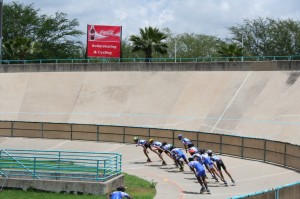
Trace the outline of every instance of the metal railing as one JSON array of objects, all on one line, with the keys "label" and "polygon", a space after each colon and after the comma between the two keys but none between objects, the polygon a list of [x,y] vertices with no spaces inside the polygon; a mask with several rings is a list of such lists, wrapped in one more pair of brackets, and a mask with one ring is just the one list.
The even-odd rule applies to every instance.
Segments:
[{"label": "metal railing", "polygon": [[253,198],[257,199],[261,198],[261,199],[265,198],[280,199],[298,199],[300,195],[299,196],[300,188],[300,181],[298,182],[297,182],[281,186],[270,189],[252,193],[247,194],[233,197],[229,199],[240,199],[247,198],[251,199]]},{"label": "metal railing", "polygon": [[[216,62],[239,61],[280,61],[284,60],[288,61],[295,60],[300,60],[300,55],[291,55],[289,56],[253,56],[231,57],[209,57],[211,56],[206,57],[184,58],[154,58],[148,59],[148,62],[180,62],[178,63],[187,62]],[[85,59],[83,58],[80,58],[76,59],[45,59],[23,60],[0,60],[1,64],[32,64],[37,63],[35,64],[52,63],[105,63],[114,62],[112,63],[119,62],[145,62],[145,58],[89,58]]]},{"label": "metal railing", "polygon": [[60,180],[92,181],[105,181],[114,176],[119,175],[122,171],[122,156],[117,153],[103,153],[89,152],[67,151],[33,150],[3,149],[0,150],[0,173],[1,173],[9,178],[22,178]]}]

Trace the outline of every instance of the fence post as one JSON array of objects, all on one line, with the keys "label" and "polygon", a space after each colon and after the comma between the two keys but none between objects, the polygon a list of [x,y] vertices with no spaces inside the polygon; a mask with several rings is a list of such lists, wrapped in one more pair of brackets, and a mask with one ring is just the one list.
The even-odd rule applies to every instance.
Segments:
[{"label": "fence post", "polygon": [[264,163],[266,160],[266,140],[264,140]]},{"label": "fence post", "polygon": [[58,169],[60,172],[60,168],[61,156],[61,152],[59,150],[58,155]]},{"label": "fence post", "polygon": [[99,142],[99,125],[97,125],[97,130],[96,134],[97,138],[97,142]]},{"label": "fence post", "polygon": [[41,126],[41,137],[43,140],[44,136],[44,123],[42,121]]},{"label": "fence post", "polygon": [[244,137],[242,137],[242,141],[241,154],[242,159],[244,159]]},{"label": "fence post", "polygon": [[125,143],[125,126],[123,126],[123,143]]},{"label": "fence post", "polygon": [[287,143],[285,143],[284,154],[284,167],[286,167],[286,163],[287,149]]},{"label": "fence post", "polygon": [[14,126],[14,122],[12,122],[11,125],[11,137],[13,137],[13,132]]},{"label": "fence post", "polygon": [[97,169],[96,176],[97,174],[96,179],[97,183],[99,180],[99,160],[97,160]]},{"label": "fence post", "polygon": [[103,175],[105,179],[106,177],[106,160],[104,160],[104,168]]},{"label": "fence post", "polygon": [[174,139],[175,133],[174,129],[173,131],[172,129],[172,143],[173,147],[175,143],[175,137]]},{"label": "fence post", "polygon": [[119,172],[122,172],[122,156],[123,155],[119,154],[118,155],[119,159],[118,157],[119,161],[118,164],[119,162]]},{"label": "fence post", "polygon": [[275,189],[275,199],[280,199],[279,193],[279,189]]},{"label": "fence post", "polygon": [[219,152],[222,156],[222,145],[223,135],[220,135],[220,141]]},{"label": "fence post", "polygon": [[148,141],[150,138],[150,128],[148,128]]},{"label": "fence post", "polygon": [[199,132],[195,132],[197,133],[197,148],[199,148]]},{"label": "fence post", "polygon": [[73,138],[73,124],[71,124],[71,133],[70,131],[71,135],[70,134],[71,137],[70,138],[72,142]]},{"label": "fence post", "polygon": [[36,157],[34,157],[34,167],[33,174],[33,178],[35,178],[36,174]]}]

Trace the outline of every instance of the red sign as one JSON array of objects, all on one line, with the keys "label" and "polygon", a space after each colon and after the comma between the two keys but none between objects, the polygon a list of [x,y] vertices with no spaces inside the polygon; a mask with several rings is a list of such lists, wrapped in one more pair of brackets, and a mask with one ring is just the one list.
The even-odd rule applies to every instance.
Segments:
[{"label": "red sign", "polygon": [[90,57],[116,58],[120,58],[121,54],[121,36],[122,30],[121,26],[114,26],[92,25],[88,25],[87,28],[87,56]]}]

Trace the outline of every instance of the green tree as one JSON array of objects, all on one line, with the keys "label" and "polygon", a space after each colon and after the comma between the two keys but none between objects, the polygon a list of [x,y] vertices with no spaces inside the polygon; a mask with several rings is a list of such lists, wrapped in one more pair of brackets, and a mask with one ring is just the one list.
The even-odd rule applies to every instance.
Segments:
[{"label": "green tree", "polygon": [[224,44],[220,46],[220,50],[218,50],[218,52],[221,56],[225,57],[229,57],[229,61],[233,61],[235,57],[239,57],[243,56],[243,48],[239,46],[237,46],[239,45],[235,43],[231,43],[229,44]]},{"label": "green tree", "polygon": [[76,18],[72,20],[67,19],[67,14],[60,12],[56,12],[54,16],[40,15],[38,9],[33,8],[33,4],[25,5],[18,2],[13,2],[9,4],[5,4],[3,8],[3,43],[15,45],[21,41],[13,41],[21,38],[25,38],[29,41],[37,43],[41,46],[40,50],[36,51],[31,54],[25,53],[25,58],[22,54],[18,55],[16,51],[14,54],[4,51],[9,49],[7,45],[4,50],[3,55],[3,59],[13,59],[12,55],[19,58],[27,59],[32,58],[32,59],[69,58],[83,57],[84,53],[83,54],[84,48],[82,42],[79,41],[79,37],[85,33],[76,29],[79,24]]},{"label": "green tree", "polygon": [[145,55],[145,61],[147,62],[151,61],[153,53],[156,52],[162,54],[166,54],[167,52],[167,45],[164,40],[168,37],[163,32],[159,31],[159,29],[151,27],[145,27],[144,29],[140,28],[140,36],[135,35],[131,35],[130,37],[130,41],[132,41],[132,52],[143,51]]},{"label": "green tree", "polygon": [[40,43],[32,41],[31,39],[27,38],[15,38],[17,39],[7,41],[3,43],[3,48],[5,53],[7,57],[10,57],[10,59],[17,60],[24,60],[25,58],[29,59],[33,54],[41,51],[41,47]]},{"label": "green tree", "polygon": [[129,42],[128,38],[126,38],[122,40],[122,48],[121,46],[122,52],[122,57],[124,61],[134,61],[131,59],[140,58],[144,58],[144,53],[141,51],[132,52],[133,45],[132,47],[130,40]]},{"label": "green tree", "polygon": [[245,19],[243,24],[236,25],[228,28],[233,35],[232,41],[237,42],[244,47],[245,53],[255,56],[286,56],[300,54],[300,22],[291,19],[283,20],[276,20],[269,18],[259,18],[253,20]]}]

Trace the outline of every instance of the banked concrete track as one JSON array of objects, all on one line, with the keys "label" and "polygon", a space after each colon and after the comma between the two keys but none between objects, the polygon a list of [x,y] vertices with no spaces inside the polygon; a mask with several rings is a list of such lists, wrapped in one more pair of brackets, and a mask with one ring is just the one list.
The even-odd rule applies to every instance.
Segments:
[{"label": "banked concrete track", "polygon": [[[192,130],[264,138],[298,144],[300,143],[300,93],[299,70],[265,70],[261,70],[193,71],[185,70],[161,71],[152,70],[144,71],[73,71],[55,72],[15,71],[11,73],[0,73],[0,120],[61,122],[134,126]],[[156,198],[199,198],[199,188],[190,172],[178,173],[168,161],[169,166],[161,167],[161,162],[157,161],[146,165],[142,151],[137,151],[134,145],[123,145],[112,143],[101,143],[60,140],[48,140],[17,138],[1,138],[0,147],[11,148],[62,149],[96,151],[119,151],[124,155],[124,171],[151,180],[158,182]],[[237,186],[224,187],[210,180],[213,194],[208,198],[222,198],[261,190],[300,180],[299,173],[259,162],[226,157],[223,158],[237,181]],[[153,159],[159,160],[154,155]]]},{"label": "banked concrete track", "polygon": [[300,72],[296,71],[189,71],[182,72],[174,71],[130,72],[126,71],[118,72],[59,72],[37,73],[0,73],[0,120],[61,122],[119,125],[191,130],[264,138],[298,144],[300,143],[300,83],[298,79]]}]

